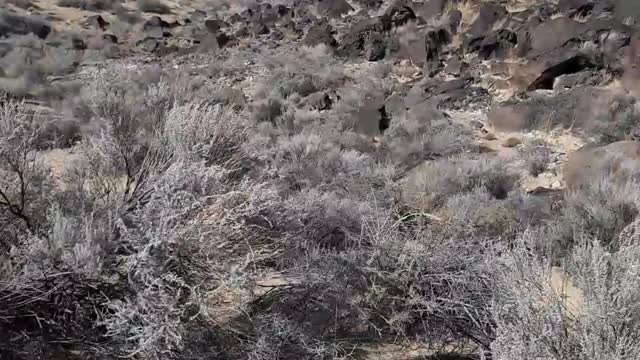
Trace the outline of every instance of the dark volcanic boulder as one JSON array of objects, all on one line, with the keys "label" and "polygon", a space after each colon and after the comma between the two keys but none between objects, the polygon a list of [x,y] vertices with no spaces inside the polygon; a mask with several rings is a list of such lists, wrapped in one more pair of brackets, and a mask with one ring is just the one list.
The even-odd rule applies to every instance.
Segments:
[{"label": "dark volcanic boulder", "polygon": [[505,16],[506,16],[507,12],[505,8],[501,6],[496,4],[486,3],[482,3],[479,7],[477,11],[477,16],[476,20],[472,23],[468,31],[468,34],[473,36],[476,35],[480,35],[492,29],[493,25],[500,19]]},{"label": "dark volcanic boulder", "polygon": [[157,38],[151,37],[147,37],[137,42],[136,44],[142,51],[149,52],[154,52],[159,49],[161,43],[160,42]]},{"label": "dark volcanic boulder", "polygon": [[309,95],[303,99],[303,106],[310,110],[328,110],[332,108],[333,102],[331,98],[327,93],[323,92],[317,92]]},{"label": "dark volcanic boulder", "polygon": [[426,61],[428,62],[435,61],[439,60],[442,53],[442,49],[451,42],[451,37],[447,30],[443,29],[436,29],[428,32],[425,36],[425,40],[424,44],[426,51]]},{"label": "dark volcanic boulder", "polygon": [[331,47],[337,47],[338,43],[333,36],[333,30],[331,26],[327,23],[321,23],[313,26],[309,29],[303,40],[303,44],[309,46],[315,46],[319,44],[323,44],[327,45]]},{"label": "dark volcanic boulder", "polygon": [[242,21],[242,16],[236,13],[234,14],[233,14],[227,18],[227,22],[232,24],[237,23]]},{"label": "dark volcanic boulder", "polygon": [[391,29],[392,25],[390,19],[384,15],[377,17],[360,21],[352,26],[348,32],[344,35],[340,41],[339,54],[343,56],[359,56],[365,49],[365,45],[369,37],[373,34],[381,34],[386,33]]},{"label": "dark volcanic boulder", "polygon": [[265,35],[270,33],[270,29],[263,23],[254,23],[251,27],[251,33],[255,36],[261,35]]},{"label": "dark volcanic boulder", "polygon": [[230,37],[224,33],[218,33],[214,34],[206,34],[202,37],[200,39],[199,49],[202,51],[216,50],[224,47],[232,43],[234,39]]},{"label": "dark volcanic boulder", "polygon": [[74,50],[83,50],[87,49],[87,45],[85,41],[82,39],[75,37],[74,36],[71,40],[71,48]]},{"label": "dark volcanic boulder", "polygon": [[592,60],[592,59],[582,54],[576,54],[554,64],[546,68],[539,77],[534,80],[528,87],[527,90],[530,91],[541,89],[553,89],[555,79],[563,75],[577,73],[587,69],[596,67],[596,65]]},{"label": "dark volcanic boulder", "polygon": [[153,16],[143,24],[143,29],[158,27],[164,28],[168,28],[170,27],[169,23],[168,23],[158,16]]},{"label": "dark volcanic boulder", "polygon": [[531,32],[531,50],[534,55],[543,54],[547,53],[565,45],[571,40],[579,37],[584,30],[584,25],[572,19],[565,17],[560,17],[558,18],[552,19],[538,25]]},{"label": "dark volcanic boulder", "polygon": [[460,76],[467,67],[469,65],[463,61],[460,56],[454,55],[446,61],[445,67],[443,69],[445,73],[455,76]]},{"label": "dark volcanic boulder", "polygon": [[562,16],[537,25],[531,33],[531,49],[526,56],[529,60],[529,66],[537,72],[535,78],[529,80],[528,90],[545,89],[552,89],[554,79],[562,75],[577,73],[586,69],[604,67],[615,73],[621,72],[623,68],[624,49],[629,44],[632,31],[629,27],[611,20],[603,19],[592,19],[582,23]]},{"label": "dark volcanic boulder", "polygon": [[168,37],[173,36],[169,30],[170,24],[163,20],[157,16],[153,16],[143,24],[143,31],[145,32],[145,36],[159,38]]},{"label": "dark volcanic boulder", "polygon": [[228,23],[222,20],[216,19],[207,19],[209,20],[205,20],[204,24],[206,29],[211,33],[215,33],[224,28],[230,27]]},{"label": "dark volcanic boulder", "polygon": [[109,43],[116,44],[118,44],[118,37],[112,34],[103,34],[101,37],[103,40]]},{"label": "dark volcanic boulder", "polygon": [[378,61],[384,59],[386,52],[386,38],[381,34],[372,34],[367,40],[365,47],[365,58],[369,61]]},{"label": "dark volcanic boulder", "polygon": [[91,28],[103,30],[103,31],[107,29],[110,24],[101,16],[99,15],[92,15],[94,16],[90,16],[83,22],[83,26],[88,27],[86,28]]},{"label": "dark volcanic boulder", "polygon": [[517,35],[509,30],[505,29],[501,29],[495,32],[490,32],[486,34],[472,38],[467,39],[464,45],[465,53],[469,53],[478,52],[478,57],[484,60],[492,58],[501,58],[507,56],[510,50],[514,48],[517,44]]},{"label": "dark volcanic boulder", "polygon": [[459,26],[462,20],[462,12],[459,10],[454,10],[449,13],[447,22],[449,27],[450,32],[453,34],[457,34]]},{"label": "dark volcanic boulder", "polygon": [[271,32],[269,37],[273,40],[278,41],[283,40],[285,36],[283,32],[282,32],[277,29],[275,29],[272,31]]},{"label": "dark volcanic boulder", "polygon": [[0,57],[4,57],[5,56],[14,49],[14,44],[10,42],[0,42]]},{"label": "dark volcanic boulder", "polygon": [[317,0],[316,8],[319,15],[324,16],[335,18],[340,18],[345,15],[346,15],[355,9],[345,0]]},{"label": "dark volcanic boulder", "polygon": [[33,34],[42,39],[46,38],[51,31],[50,25],[44,21],[33,17],[22,16],[17,14],[0,10],[0,37],[6,37],[12,35],[22,35]]},{"label": "dark volcanic boulder", "polygon": [[594,0],[559,0],[557,10],[565,14],[569,17],[580,16],[588,16],[594,9]]},{"label": "dark volcanic boulder", "polygon": [[240,38],[248,37],[250,34],[249,28],[247,26],[243,25],[238,28],[235,33],[235,37]]},{"label": "dark volcanic boulder", "polygon": [[[293,20],[290,20],[283,23],[281,28],[286,30],[290,33],[294,35],[299,36],[303,35],[303,30],[302,32],[301,27],[296,24]],[[337,45],[337,40],[336,42],[336,47]]]},{"label": "dark volcanic boulder", "polygon": [[381,108],[379,104],[372,103],[366,105],[355,111],[351,114],[354,121],[354,130],[361,134],[369,136],[377,136],[381,134],[383,126],[381,126],[383,118],[383,107]]},{"label": "dark volcanic boulder", "polygon": [[595,70],[586,70],[571,74],[562,75],[556,78],[553,89],[554,91],[559,92],[569,89],[575,88],[579,86],[597,86],[602,84],[606,82],[608,76],[604,72]]},{"label": "dark volcanic boulder", "polygon": [[[260,4],[255,4],[249,7],[239,14],[243,21],[253,24],[254,23],[262,23],[271,26],[281,20],[286,20],[291,18],[291,10],[284,5],[275,7],[268,3],[262,3]],[[228,22],[232,22],[229,18]]]},{"label": "dark volcanic boulder", "polygon": [[291,17],[293,14],[292,9],[282,4],[279,4],[274,7],[275,14],[276,13],[279,17],[284,18]]},{"label": "dark volcanic boulder", "polygon": [[188,19],[189,19],[191,23],[199,23],[203,21],[207,17],[207,13],[201,10],[194,10],[188,15]]},{"label": "dark volcanic boulder", "polygon": [[592,48],[606,55],[610,55],[629,43],[630,36],[634,32],[631,28],[613,20],[596,18],[583,22],[579,22],[567,17],[560,17],[535,25],[530,32],[530,42],[531,52],[526,56],[533,58],[557,51],[578,50],[587,43]]},{"label": "dark volcanic boulder", "polygon": [[396,27],[401,26],[412,20],[416,20],[416,16],[412,8],[408,6],[402,5],[397,1],[389,7],[385,12],[385,16],[389,18],[392,25]]}]

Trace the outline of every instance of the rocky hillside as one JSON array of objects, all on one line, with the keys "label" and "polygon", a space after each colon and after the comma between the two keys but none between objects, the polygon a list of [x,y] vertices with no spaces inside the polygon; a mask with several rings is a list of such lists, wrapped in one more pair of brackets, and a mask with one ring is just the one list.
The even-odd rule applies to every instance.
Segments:
[{"label": "rocky hillside", "polygon": [[0,359],[416,359],[575,360],[640,358],[640,248],[639,237],[640,97],[640,1],[624,0],[5,0],[0,7],[0,335]]}]

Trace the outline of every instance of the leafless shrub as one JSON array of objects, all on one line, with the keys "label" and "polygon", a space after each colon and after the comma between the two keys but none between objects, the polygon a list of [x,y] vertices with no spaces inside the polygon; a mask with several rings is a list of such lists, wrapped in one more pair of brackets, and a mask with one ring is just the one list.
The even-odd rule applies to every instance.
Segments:
[{"label": "leafless shrub", "polygon": [[391,161],[396,164],[402,164],[406,170],[410,170],[424,161],[444,156],[453,155],[470,147],[469,135],[459,126],[446,119],[437,111],[426,112],[426,118],[418,118],[411,116],[391,121],[390,127],[385,133],[385,140]]},{"label": "leafless shrub", "polygon": [[443,160],[426,163],[422,166],[415,169],[408,179],[404,191],[405,201],[410,207],[427,211],[443,204],[449,196],[473,191],[476,187],[484,187],[492,197],[503,200],[514,185],[515,178],[502,161],[483,158],[476,160],[469,159],[453,160]]},{"label": "leafless shrub", "polygon": [[307,131],[314,128],[319,130],[322,127],[323,119],[319,111],[288,108],[285,113],[275,118],[275,127],[285,135],[293,135],[298,134],[306,130]]},{"label": "leafless shrub", "polygon": [[[92,351],[103,355],[118,354],[162,358],[182,351],[182,336],[188,337],[190,321],[203,321],[198,286],[206,275],[195,268],[208,265],[206,259],[192,255],[209,253],[198,247],[198,226],[191,222],[202,207],[204,196],[231,190],[224,183],[227,174],[236,170],[240,145],[246,132],[241,122],[227,122],[228,116],[219,109],[196,103],[188,105],[183,100],[194,96],[180,88],[181,82],[166,83],[162,77],[155,83],[139,83],[125,76],[114,82],[101,78],[83,94],[98,128],[88,134],[78,149],[79,158],[54,184],[47,186],[53,179],[46,173],[37,171],[38,125],[20,103],[8,99],[3,101],[2,132],[0,154],[4,159],[0,218],[3,222],[1,258],[11,265],[0,278],[1,328],[9,337],[0,341],[0,352],[11,351],[12,356],[39,356],[61,343],[67,344],[59,351]],[[42,349],[28,353],[28,338],[42,344]],[[32,315],[33,321],[22,320]]]},{"label": "leafless shrub", "polygon": [[318,91],[337,88],[345,81],[345,77],[338,62],[323,44],[313,48],[303,47],[293,54],[282,55],[266,59],[266,66],[271,72],[271,76],[255,90],[258,99],[276,95],[285,99],[293,94],[297,94],[303,97]]},{"label": "leafless shrub", "polygon": [[282,100],[276,97],[269,97],[267,99],[255,102],[252,107],[253,118],[255,122],[259,123],[264,122],[269,122],[274,123],[278,117],[282,115],[285,110],[285,106],[282,101]]},{"label": "leafless shrub", "polygon": [[559,233],[558,245],[559,250],[563,254],[574,245],[581,242],[585,239],[597,239],[605,246],[611,246],[614,250],[618,245],[617,237],[620,231],[634,219],[637,214],[638,194],[637,183],[629,181],[618,182],[611,178],[605,177],[592,182],[585,186],[571,191],[566,194],[561,216],[556,225]]},{"label": "leafless shrub", "polygon": [[246,135],[246,125],[221,109],[200,103],[181,103],[174,87],[167,87],[161,82],[146,89],[146,104],[153,107],[166,106],[164,110],[145,115],[144,104],[135,103],[120,105],[108,98],[96,99],[94,112],[108,122],[100,138],[90,140],[88,149],[90,178],[98,182],[94,191],[103,199],[117,205],[123,219],[118,228],[120,245],[129,249],[120,261],[130,274],[126,285],[138,295],[133,298],[118,298],[108,303],[109,309],[102,320],[107,336],[123,346],[118,351],[125,355],[159,359],[180,354],[184,349],[183,339],[190,336],[190,323],[207,320],[200,286],[211,275],[203,270],[212,266],[209,261],[217,237],[201,238],[209,223],[194,221],[205,209],[206,197],[231,191],[231,174],[236,171],[242,158],[240,146]]},{"label": "leafless shrub", "polygon": [[[123,355],[136,355],[151,359],[178,358],[183,351],[196,351],[196,349],[185,349],[185,339],[196,336],[195,331],[201,331],[200,322],[213,322],[207,312],[208,306],[203,292],[213,290],[232,274],[219,271],[234,263],[233,253],[226,253],[226,260],[220,261],[225,242],[232,240],[231,246],[240,245],[225,235],[236,235],[241,228],[233,227],[231,223],[217,217],[207,206],[208,199],[231,192],[231,185],[226,181],[228,171],[218,166],[207,166],[203,161],[199,162],[180,156],[163,174],[155,179],[153,191],[144,205],[131,210],[128,216],[129,221],[120,226],[121,241],[130,250],[120,259],[122,268],[128,271],[127,287],[136,292],[137,296],[111,300],[108,305],[112,310],[103,317],[102,323],[107,329],[107,335],[119,344],[119,352]],[[220,229],[219,224],[227,225]]]},{"label": "leafless shrub", "polygon": [[382,336],[386,334],[416,339],[429,348],[438,349],[448,345],[453,346],[465,344],[469,341],[485,349],[491,342],[490,321],[486,305],[491,295],[491,275],[479,259],[484,257],[491,247],[480,241],[438,237],[421,226],[411,227],[401,223],[379,223],[380,219],[368,224],[367,232],[371,237],[361,243],[361,247],[345,256],[347,262],[353,265],[348,271],[356,271],[357,276],[364,277],[362,301],[357,304],[362,314],[361,320],[368,321],[372,330]]},{"label": "leafless shrub", "polygon": [[37,231],[43,218],[43,212],[48,206],[45,195],[48,191],[47,170],[37,159],[37,152],[40,146],[42,124],[37,122],[33,114],[26,110],[23,104],[2,96],[0,100],[0,156],[1,160],[0,171],[2,175],[0,182],[0,208],[12,216],[20,220],[29,231]]},{"label": "leafless shrub", "polygon": [[593,130],[593,134],[598,134],[602,143],[610,143],[623,140],[636,139],[640,136],[640,115],[638,111],[638,105],[634,97],[617,96],[612,99],[608,112],[598,118],[596,125]]},{"label": "leafless shrub", "polygon": [[[217,257],[223,256],[250,272],[275,268],[297,281],[264,294],[247,304],[246,315],[233,320],[249,334],[248,352],[258,360],[276,351],[304,356],[330,354],[334,357],[344,356],[358,344],[349,340],[356,337],[378,339],[397,337],[417,339],[434,348],[471,335],[481,344],[488,344],[487,333],[483,325],[487,314],[482,312],[489,295],[488,279],[480,261],[472,258],[482,256],[472,243],[435,238],[424,228],[390,217],[383,202],[346,198],[314,190],[279,199],[277,193],[257,189],[237,207],[225,207],[223,220],[216,221],[216,239],[225,240],[224,252],[217,251]],[[273,332],[282,322],[296,326],[298,336],[291,334],[272,340]],[[250,245],[243,249],[234,243],[236,238],[245,240]],[[265,347],[268,338],[275,347]],[[245,226],[233,226],[240,219]],[[248,254],[250,263],[242,261]],[[236,248],[234,252],[229,252],[228,247]],[[438,294],[438,300],[429,294]]]},{"label": "leafless shrub", "polygon": [[543,145],[528,145],[525,149],[523,154],[526,164],[526,166],[530,174],[535,177],[546,171],[551,161],[551,149]]},{"label": "leafless shrub", "polygon": [[306,334],[300,333],[297,328],[297,324],[288,319],[277,316],[263,316],[257,319],[256,333],[257,337],[251,344],[248,350],[247,358],[253,360],[263,360],[276,358],[285,353],[291,356],[301,358],[313,356],[317,358],[330,357],[336,358],[338,349],[322,345],[314,347],[316,341],[307,337]]},{"label": "leafless shrub", "polygon": [[2,162],[0,188],[0,217],[3,229],[0,240],[0,259],[3,265],[0,271],[0,330],[6,335],[0,342],[0,353],[11,357],[26,358],[44,356],[65,357],[66,350],[85,349],[98,338],[93,336],[98,332],[95,327],[96,312],[114,288],[98,278],[102,270],[100,245],[109,235],[100,219],[94,222],[91,217],[68,217],[58,205],[57,187],[38,155],[43,126],[25,104],[3,97],[0,113],[0,155]]},{"label": "leafless shrub", "polygon": [[519,226],[516,211],[509,200],[499,200],[494,198],[485,187],[477,187],[470,192],[457,195],[449,196],[442,208],[437,214],[443,219],[433,225],[446,235],[456,238],[467,236],[472,237],[499,237],[508,238],[515,234]]},{"label": "leafless shrub", "polygon": [[567,259],[563,268],[551,268],[548,261],[531,252],[531,243],[535,234],[525,236],[512,251],[504,254],[495,264],[500,278],[496,291],[496,300],[492,310],[496,323],[496,339],[492,345],[493,358],[508,359],[534,357],[542,359],[573,358],[577,359],[637,357],[640,352],[635,336],[640,328],[636,314],[637,303],[631,299],[636,296],[637,246],[623,246],[615,252],[611,252],[597,241],[585,241],[578,245]]},{"label": "leafless shrub", "polygon": [[197,160],[205,159],[207,166],[218,165],[231,170],[237,168],[241,159],[237,157],[241,152],[241,148],[248,135],[248,126],[245,120],[229,111],[225,111],[219,106],[207,106],[202,104],[192,103],[172,108],[167,114],[166,130],[173,148],[177,150],[177,155],[187,158],[194,156]]},{"label": "leafless shrub", "polygon": [[[380,82],[375,79],[367,78],[354,83],[349,83],[338,90],[339,102],[336,106],[336,112],[340,113],[343,117],[343,121],[357,121],[356,113],[364,108],[369,107],[376,109],[382,106],[385,96],[384,88],[381,86]],[[358,123],[351,126],[357,127]]]}]

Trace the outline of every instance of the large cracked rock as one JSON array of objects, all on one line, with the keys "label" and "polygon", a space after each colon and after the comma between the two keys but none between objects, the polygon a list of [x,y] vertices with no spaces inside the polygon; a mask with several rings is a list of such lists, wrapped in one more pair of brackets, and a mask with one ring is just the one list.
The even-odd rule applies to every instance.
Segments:
[{"label": "large cracked rock", "polygon": [[608,19],[591,19],[585,22],[579,22],[567,17],[558,17],[535,25],[529,30],[519,30],[518,35],[518,45],[517,54],[524,57],[528,60],[526,68],[521,70],[517,76],[528,76],[526,90],[552,89],[555,79],[563,75],[572,74],[591,69],[606,68],[615,73],[622,71],[623,66],[624,50],[630,42],[632,28]]},{"label": "large cracked rock", "polygon": [[506,9],[500,5],[496,4],[486,3],[482,3],[479,7],[477,11],[477,16],[475,21],[471,25],[467,33],[472,36],[477,36],[482,34],[492,29],[493,26],[496,22],[507,14]]},{"label": "large cracked rock", "polygon": [[548,53],[567,44],[571,40],[579,37],[583,31],[585,27],[583,24],[566,17],[560,17],[558,18],[549,20],[538,25],[531,32],[531,52],[535,55],[540,55]]}]

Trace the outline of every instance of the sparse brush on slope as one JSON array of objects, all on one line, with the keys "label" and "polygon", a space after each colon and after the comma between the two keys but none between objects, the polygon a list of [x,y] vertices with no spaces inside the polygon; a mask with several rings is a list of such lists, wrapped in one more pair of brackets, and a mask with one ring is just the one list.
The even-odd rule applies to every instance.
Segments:
[{"label": "sparse brush on slope", "polygon": [[[62,120],[40,115],[34,105],[8,97],[0,98],[0,335],[0,359],[101,359],[124,358],[144,360],[202,359],[243,360],[304,359],[365,359],[365,349],[380,344],[409,344],[446,358],[536,359],[541,360],[634,359],[640,357],[638,309],[638,188],[636,183],[604,179],[557,194],[528,194],[518,188],[524,165],[534,175],[545,171],[550,154],[534,146],[517,155],[527,159],[509,164],[505,157],[484,154],[474,140],[483,126],[438,109],[439,97],[419,98],[439,91],[439,78],[407,83],[405,76],[418,76],[412,65],[389,61],[363,71],[368,64],[337,59],[326,45],[270,55],[262,45],[276,40],[261,36],[215,54],[190,54],[184,58],[165,58],[151,66],[107,63],[84,68],[79,77],[90,76],[77,96],[65,93],[70,112],[63,120],[72,123],[66,141],[57,141]],[[0,60],[4,79],[26,78],[38,85],[46,84],[47,76],[65,74],[68,57],[46,48],[33,34],[6,41],[13,43]],[[461,79],[443,83],[442,98],[455,98],[479,82]],[[57,151],[73,156],[57,168],[44,163],[50,150],[64,143]],[[169,13],[171,9],[161,2],[137,1],[141,12]],[[63,1],[68,6],[101,6],[98,1]],[[161,69],[169,62],[189,69],[175,74]],[[248,0],[240,5],[256,5],[237,20],[269,4]],[[610,134],[616,138],[634,127],[631,120]],[[460,5],[470,11],[477,7],[468,0]],[[464,21],[474,21],[474,12],[466,11]],[[238,107],[223,96],[237,95]],[[407,90],[416,98],[405,102]],[[358,3],[380,6],[377,0]],[[212,4],[238,5],[231,0]],[[192,20],[211,15],[200,12]]]}]

